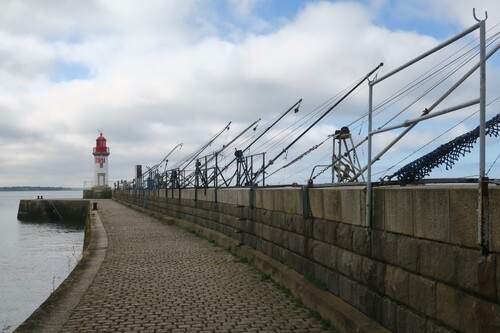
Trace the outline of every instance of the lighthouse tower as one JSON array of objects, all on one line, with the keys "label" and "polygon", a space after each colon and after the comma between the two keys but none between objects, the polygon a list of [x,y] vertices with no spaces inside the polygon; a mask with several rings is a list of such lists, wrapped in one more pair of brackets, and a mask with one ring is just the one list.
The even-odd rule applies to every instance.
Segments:
[{"label": "lighthouse tower", "polygon": [[96,144],[93,148],[94,166],[94,179],[92,189],[84,188],[83,197],[86,198],[95,198],[93,199],[102,198],[112,198],[112,191],[108,184],[109,180],[108,169],[108,160],[110,153],[109,147],[107,147],[107,141],[101,131],[99,136],[96,140]]},{"label": "lighthouse tower", "polygon": [[108,158],[110,154],[109,149],[106,144],[106,139],[100,131],[100,136],[96,140],[96,145],[93,149],[94,163],[94,187],[107,187],[108,181]]}]

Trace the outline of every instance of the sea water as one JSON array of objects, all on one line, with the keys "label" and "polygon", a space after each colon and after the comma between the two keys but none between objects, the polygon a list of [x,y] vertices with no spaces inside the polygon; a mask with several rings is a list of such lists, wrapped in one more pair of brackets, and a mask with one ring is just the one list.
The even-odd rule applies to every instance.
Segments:
[{"label": "sea water", "polygon": [[35,199],[41,195],[44,199],[55,198],[82,198],[82,190],[78,191],[46,191],[32,192],[28,191],[10,192],[0,192],[0,329],[2,333],[11,332],[27,318],[64,280],[73,269],[81,256],[83,247],[84,228],[76,226],[64,226],[53,223],[27,223],[16,220],[20,199]]}]

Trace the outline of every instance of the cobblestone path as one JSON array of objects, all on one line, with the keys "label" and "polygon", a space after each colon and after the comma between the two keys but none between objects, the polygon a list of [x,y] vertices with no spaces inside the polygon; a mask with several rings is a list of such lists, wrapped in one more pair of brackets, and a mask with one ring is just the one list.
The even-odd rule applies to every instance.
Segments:
[{"label": "cobblestone path", "polygon": [[319,320],[310,317],[306,309],[299,307],[271,282],[261,278],[261,274],[252,267],[241,262],[227,251],[176,227],[167,225],[153,218],[130,209],[110,200],[100,200],[99,205],[99,214],[108,235],[108,249],[106,257],[95,280],[83,297],[60,332],[324,332]]}]

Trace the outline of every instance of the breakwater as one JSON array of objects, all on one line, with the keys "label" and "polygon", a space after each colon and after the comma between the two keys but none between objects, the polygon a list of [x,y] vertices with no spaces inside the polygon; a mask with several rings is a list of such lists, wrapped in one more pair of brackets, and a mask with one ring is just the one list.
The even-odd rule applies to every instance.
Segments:
[{"label": "breakwater", "polygon": [[[365,218],[365,187],[307,188],[302,187],[242,189],[177,189],[173,190],[115,191],[114,197],[118,200],[139,206],[162,215],[184,220],[234,239],[238,244],[254,249],[315,282],[319,286],[344,304],[344,308],[362,313],[392,331],[414,330],[420,332],[446,330],[474,332],[497,332],[500,328],[500,265],[496,259],[500,246],[500,189],[495,186],[489,189],[490,250],[483,254],[477,244],[477,186],[408,186],[375,188],[373,198],[372,226],[367,228]],[[318,311],[335,325],[340,320],[337,312],[319,299],[307,299],[307,294],[302,289],[291,286],[292,291],[301,297],[307,306],[322,304]]]},{"label": "breakwater", "polygon": [[19,201],[19,207],[17,217],[18,221],[33,222],[53,222],[75,224],[79,224],[83,226],[87,218],[89,207],[89,200],[69,199],[24,199]]}]

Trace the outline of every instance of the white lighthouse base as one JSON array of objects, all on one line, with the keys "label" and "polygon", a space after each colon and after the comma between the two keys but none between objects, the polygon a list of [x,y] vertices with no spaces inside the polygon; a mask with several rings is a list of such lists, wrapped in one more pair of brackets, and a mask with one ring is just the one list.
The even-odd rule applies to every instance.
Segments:
[{"label": "white lighthouse base", "polygon": [[84,189],[83,192],[83,198],[86,199],[111,199],[112,197],[112,189],[108,186],[95,186],[90,189]]}]

